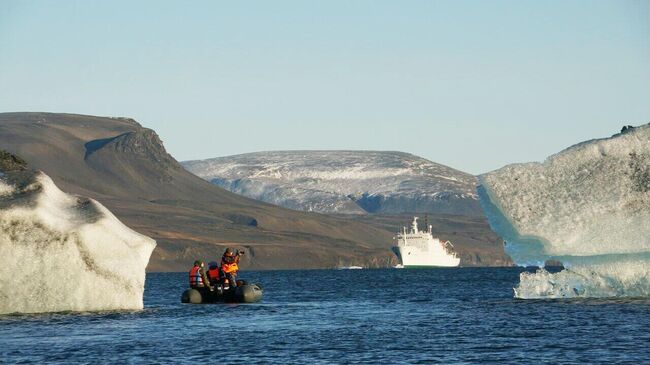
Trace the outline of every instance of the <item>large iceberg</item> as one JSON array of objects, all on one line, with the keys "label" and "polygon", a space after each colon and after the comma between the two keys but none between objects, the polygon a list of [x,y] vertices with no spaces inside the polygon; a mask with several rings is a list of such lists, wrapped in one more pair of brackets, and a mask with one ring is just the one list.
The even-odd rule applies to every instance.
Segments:
[{"label": "large iceberg", "polygon": [[143,308],[143,295],[146,265],[155,246],[155,241],[128,228],[103,206],[95,200],[66,194],[59,189],[48,176],[41,172],[19,171],[0,175],[0,314],[70,311],[89,311]]},{"label": "large iceberg", "polygon": [[506,251],[518,265],[541,265],[548,260],[560,260],[567,269],[554,274],[541,269],[535,273],[522,273],[514,296],[522,298],[613,297],[650,297],[650,124],[628,129],[610,138],[589,141],[578,144],[548,158],[542,163],[514,164],[480,176],[479,196],[491,226],[506,242]]}]

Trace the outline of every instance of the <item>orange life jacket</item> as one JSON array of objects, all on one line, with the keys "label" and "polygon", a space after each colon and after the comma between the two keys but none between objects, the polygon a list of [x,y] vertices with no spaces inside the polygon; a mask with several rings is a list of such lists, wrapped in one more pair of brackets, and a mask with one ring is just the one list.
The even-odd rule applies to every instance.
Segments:
[{"label": "orange life jacket", "polygon": [[189,273],[189,279],[190,287],[204,287],[203,279],[200,272],[200,267],[198,266],[193,266]]},{"label": "orange life jacket", "polygon": [[237,272],[239,270],[237,262],[229,263],[223,262],[222,260],[221,269],[224,274],[233,273]]}]

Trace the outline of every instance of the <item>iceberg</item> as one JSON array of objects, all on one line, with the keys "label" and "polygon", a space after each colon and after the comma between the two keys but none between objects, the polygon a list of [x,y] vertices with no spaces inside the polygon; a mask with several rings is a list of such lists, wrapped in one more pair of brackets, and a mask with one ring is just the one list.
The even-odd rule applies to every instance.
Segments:
[{"label": "iceberg", "polygon": [[478,190],[480,201],[492,229],[505,240],[505,250],[517,264],[542,266],[546,260],[558,260],[564,264],[565,270],[554,274],[541,269],[534,273],[522,273],[514,296],[518,298],[631,297],[650,297],[650,123],[636,128],[631,127],[609,138],[587,141],[573,146],[547,158],[543,163],[514,164],[480,176]]},{"label": "iceberg", "polygon": [[39,171],[16,171],[0,175],[0,314],[15,313],[33,313],[71,311],[130,310],[142,309],[146,265],[156,244],[154,240],[130,229],[123,224],[107,209],[96,200],[71,195],[59,190],[49,176]]}]

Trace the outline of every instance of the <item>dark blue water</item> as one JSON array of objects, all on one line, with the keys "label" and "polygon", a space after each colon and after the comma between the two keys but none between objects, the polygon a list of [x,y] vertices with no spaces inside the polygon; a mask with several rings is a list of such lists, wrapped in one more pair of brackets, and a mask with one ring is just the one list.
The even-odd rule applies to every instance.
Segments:
[{"label": "dark blue water", "polygon": [[183,363],[196,364],[215,363],[389,363],[393,364],[410,363],[650,363],[650,300],[521,301],[512,299],[512,288],[518,280],[519,269],[465,269],[243,272],[242,276],[264,284],[265,297],[262,303],[243,305],[180,305],[179,297],[186,284],[186,274],[148,274],[144,311],[76,314],[56,314],[0,317],[0,363]]}]

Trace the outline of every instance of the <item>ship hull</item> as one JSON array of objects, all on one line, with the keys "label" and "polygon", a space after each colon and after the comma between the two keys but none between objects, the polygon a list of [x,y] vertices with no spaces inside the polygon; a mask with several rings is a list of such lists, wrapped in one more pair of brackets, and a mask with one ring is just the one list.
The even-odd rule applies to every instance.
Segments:
[{"label": "ship hull", "polygon": [[405,265],[401,268],[408,269],[421,269],[440,268],[454,268],[459,266],[457,265],[446,266],[436,265],[430,265],[426,266],[422,265]]},{"label": "ship hull", "polygon": [[401,247],[393,247],[393,249],[404,268],[421,268],[444,267],[457,267],[460,263],[460,259],[441,250],[431,251],[418,250],[410,247]]},{"label": "ship hull", "polygon": [[395,237],[396,241],[396,245],[392,249],[398,258],[402,267],[407,268],[456,267],[460,265],[460,258],[449,248],[454,248],[449,241],[444,242],[439,239],[432,236],[432,226],[429,225],[427,230],[419,231],[417,223],[417,217],[414,217],[410,232],[407,232],[406,227]]}]

